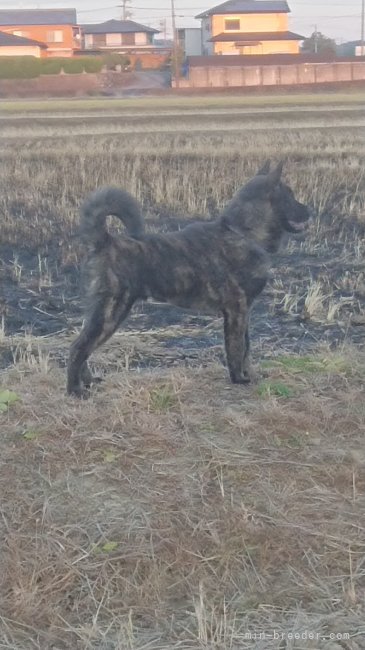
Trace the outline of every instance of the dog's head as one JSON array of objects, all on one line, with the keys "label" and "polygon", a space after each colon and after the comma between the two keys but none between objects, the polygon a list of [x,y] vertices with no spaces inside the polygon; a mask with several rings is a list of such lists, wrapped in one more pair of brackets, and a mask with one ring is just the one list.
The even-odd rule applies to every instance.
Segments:
[{"label": "dog's head", "polygon": [[284,163],[280,163],[271,171],[269,160],[249,182],[237,192],[222,214],[222,219],[224,223],[255,239],[269,251],[275,251],[284,232],[296,233],[303,232],[306,228],[310,213],[307,206],[297,201],[291,188],[280,180]]},{"label": "dog's head", "polygon": [[283,168],[283,162],[279,163],[275,169],[270,172],[270,163],[268,160],[262,169],[260,169],[256,176],[246,187],[255,186],[255,193],[262,193],[268,197],[271,202],[275,215],[284,230],[291,233],[299,233],[306,229],[310,215],[308,207],[296,200],[292,189],[281,181],[281,177]]}]

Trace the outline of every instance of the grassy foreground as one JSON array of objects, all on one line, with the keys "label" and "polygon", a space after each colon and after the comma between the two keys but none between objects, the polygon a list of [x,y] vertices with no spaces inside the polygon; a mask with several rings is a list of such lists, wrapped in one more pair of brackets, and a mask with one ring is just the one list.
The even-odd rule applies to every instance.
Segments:
[{"label": "grassy foreground", "polygon": [[134,109],[142,111],[152,111],[160,109],[193,110],[199,108],[236,108],[250,106],[264,107],[271,106],[311,106],[315,105],[324,106],[341,104],[345,105],[364,104],[365,92],[357,91],[347,91],[349,92],[305,93],[275,94],[265,95],[221,95],[140,97],[76,99],[62,99],[0,100],[0,111],[6,113],[43,112],[64,112],[79,110],[87,112],[98,110],[109,111]]},{"label": "grassy foreground", "polygon": [[[364,559],[365,456],[363,443],[365,355],[347,348],[334,354],[324,350],[313,356],[268,358],[262,365],[266,375],[258,384],[246,389],[229,386],[222,366],[213,362],[207,370],[123,371],[111,375],[87,404],[64,397],[64,372],[50,364],[46,344],[41,354],[24,349],[16,364],[2,375],[2,401],[6,386],[13,390],[1,418],[1,556],[0,645],[5,648],[171,649],[226,648],[363,648],[365,636]],[[118,343],[123,350],[124,335],[120,333]],[[278,634],[288,645],[279,645]]]},{"label": "grassy foreground", "polygon": [[[364,325],[365,117],[360,95],[178,98],[35,102],[0,102],[0,138],[4,152],[0,172],[1,206],[0,237],[0,648],[16,650],[363,650],[365,646],[365,488],[364,407],[365,353],[361,332]],[[137,311],[129,331],[123,329],[92,358],[106,380],[86,403],[66,398],[64,365],[70,340],[81,322],[76,284],[80,256],[76,238],[80,202],[88,191],[108,182],[125,187],[143,202],[148,231],[169,229],[220,208],[268,157],[286,159],[285,178],[301,200],[311,203],[316,216],[304,241],[290,243],[276,269],[260,311],[254,314],[253,356],[260,379],[250,387],[232,387],[228,382],[215,321],[162,326],[159,331]],[[312,345],[303,356],[294,356],[292,342],[305,335]],[[58,324],[37,338],[31,333],[32,323]],[[198,349],[198,339],[212,344]],[[152,357],[155,368],[145,369]],[[175,348],[163,343],[175,339]]]}]

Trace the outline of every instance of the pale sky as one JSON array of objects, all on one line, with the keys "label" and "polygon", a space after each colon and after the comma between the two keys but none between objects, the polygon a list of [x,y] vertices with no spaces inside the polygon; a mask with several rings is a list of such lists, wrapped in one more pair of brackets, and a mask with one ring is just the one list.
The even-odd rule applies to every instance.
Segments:
[{"label": "pale sky", "polygon": [[[316,24],[318,30],[325,35],[336,39],[340,42],[360,39],[361,9],[361,0],[287,0],[291,11],[289,19],[290,30],[308,37],[314,30]],[[73,7],[77,10],[79,23],[96,23],[113,18],[121,18],[122,14],[121,4],[122,0],[70,0],[24,0],[0,0],[0,9],[21,8],[54,8]],[[167,33],[171,35],[171,0],[127,0],[127,6],[131,12],[131,18],[137,22],[154,27],[163,31],[163,22],[166,21]],[[175,0],[176,27],[200,27],[200,21],[195,20],[194,16],[221,3],[217,0]]]}]

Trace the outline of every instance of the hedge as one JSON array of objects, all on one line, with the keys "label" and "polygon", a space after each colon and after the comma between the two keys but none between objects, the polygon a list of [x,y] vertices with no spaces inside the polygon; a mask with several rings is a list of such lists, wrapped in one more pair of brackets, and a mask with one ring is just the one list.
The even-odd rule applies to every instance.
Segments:
[{"label": "hedge", "polygon": [[65,74],[92,73],[100,72],[105,64],[103,57],[87,57],[71,58],[57,57],[46,59],[29,56],[16,56],[0,57],[0,79],[29,79],[38,77],[41,75],[60,74],[63,69]]},{"label": "hedge", "polygon": [[62,66],[64,73],[69,74],[79,74],[83,72],[84,70],[84,64],[82,60],[74,58],[76,59],[69,58],[71,59],[65,59],[65,60]]},{"label": "hedge", "polygon": [[63,62],[61,58],[52,58],[48,59],[40,59],[40,75],[55,74],[59,74],[62,68]]},{"label": "hedge", "polygon": [[84,59],[83,58],[84,64],[84,69],[86,73],[97,73],[101,71],[104,65],[104,62],[102,58],[92,57],[88,57]]},{"label": "hedge", "polygon": [[14,56],[12,57],[0,57],[0,79],[37,78],[40,74],[41,67],[40,62],[42,60],[31,56]]}]

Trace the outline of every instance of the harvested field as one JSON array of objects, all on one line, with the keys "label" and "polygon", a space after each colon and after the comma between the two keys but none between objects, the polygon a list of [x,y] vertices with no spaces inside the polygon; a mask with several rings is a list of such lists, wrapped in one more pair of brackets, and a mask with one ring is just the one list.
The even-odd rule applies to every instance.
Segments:
[{"label": "harvested field", "polygon": [[[364,96],[178,98],[2,103],[0,127],[3,154],[0,170],[0,383],[1,462],[0,648],[100,650],[287,649],[362,650],[365,646],[364,438],[365,322],[365,124]],[[273,261],[272,279],[252,314],[252,355],[258,379],[251,387],[230,386],[224,366],[221,320],[151,303],[138,304],[122,329],[92,359],[93,368],[106,377],[87,403],[66,398],[64,369],[69,344],[82,323],[79,271],[82,254],[77,237],[78,205],[88,191],[103,184],[117,184],[132,192],[143,204],[149,230],[175,230],[193,219],[210,219],[267,158],[286,158],[285,177],[301,200],[309,203],[316,213],[307,236],[288,240]]]}]

